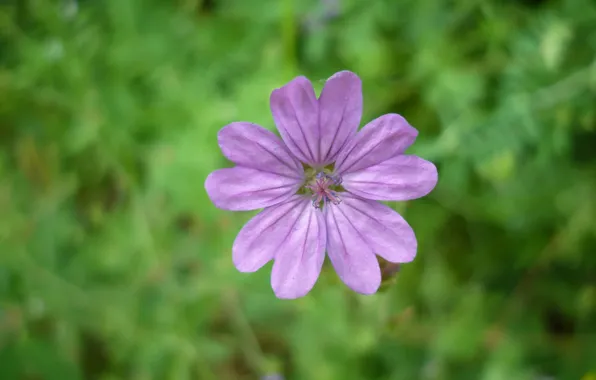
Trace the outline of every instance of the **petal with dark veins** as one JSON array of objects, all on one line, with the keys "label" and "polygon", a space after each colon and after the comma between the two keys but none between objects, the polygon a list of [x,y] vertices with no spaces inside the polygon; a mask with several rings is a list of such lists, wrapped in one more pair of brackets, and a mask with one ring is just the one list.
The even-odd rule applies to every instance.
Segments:
[{"label": "petal with dark veins", "polygon": [[221,129],[218,134],[218,142],[224,156],[237,165],[262,171],[299,179],[303,177],[303,169],[300,163],[288,150],[280,138],[270,131],[262,127],[255,124],[244,122],[234,122]]},{"label": "petal with dark veins", "polygon": [[327,80],[319,98],[319,122],[321,131],[320,140],[320,154],[318,160],[321,166],[323,166],[333,162],[339,153],[341,149],[356,133],[361,120],[363,107],[362,90],[362,83],[359,77],[354,73],[347,71],[342,71],[335,74]]},{"label": "petal with dark veins", "polygon": [[371,251],[392,263],[403,263],[410,262],[415,259],[417,248],[417,241],[413,229],[396,211],[381,203],[356,197],[347,193],[342,193],[342,203],[338,207],[354,229],[365,242]]},{"label": "petal with dark veins", "polygon": [[372,166],[343,175],[342,180],[343,187],[350,192],[364,198],[385,201],[403,201],[415,199],[425,196],[433,190],[438,180],[438,172],[434,164],[416,156],[406,155],[399,155]]},{"label": "petal with dark veins", "polygon": [[342,175],[360,170],[380,163],[395,156],[403,154],[406,149],[414,142],[418,134],[417,130],[410,126],[402,116],[395,114],[386,114],[372,121],[363,127],[347,145],[342,149],[338,156],[335,166],[335,173]]},{"label": "petal with dark veins", "polygon": [[348,287],[357,292],[363,294],[374,294],[378,289],[381,282],[381,273],[379,264],[375,255],[354,225],[346,216],[346,214],[342,209],[346,207],[343,202],[338,205],[327,204],[324,210],[328,236],[327,247],[327,252],[331,262],[336,272],[340,278]]},{"label": "petal with dark veins", "polygon": [[284,142],[290,151],[301,161],[310,165],[314,165],[317,161],[318,155],[320,134],[319,127],[319,105],[312,85],[306,77],[301,76],[294,79],[284,86],[273,91],[270,97],[270,107],[276,125]]},{"label": "petal with dark veins", "polygon": [[280,247],[291,232],[294,221],[298,219],[309,205],[308,199],[296,195],[284,202],[272,207],[268,207],[248,221],[240,231],[237,236],[234,242],[232,251],[234,264],[240,272],[253,272],[259,269],[269,261],[273,259]]},{"label": "petal with dark veins", "polygon": [[277,174],[244,167],[236,167],[216,170],[209,175],[205,182],[205,187],[209,197],[216,207],[226,210],[237,211],[248,211],[271,206],[286,200],[296,193],[302,184],[302,180]]}]

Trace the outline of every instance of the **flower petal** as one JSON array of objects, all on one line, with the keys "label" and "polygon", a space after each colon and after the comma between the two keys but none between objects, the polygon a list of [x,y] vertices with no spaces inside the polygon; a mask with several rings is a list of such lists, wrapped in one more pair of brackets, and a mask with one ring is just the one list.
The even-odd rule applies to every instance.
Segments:
[{"label": "flower petal", "polygon": [[325,206],[324,211],[327,227],[327,252],[332,263],[340,279],[349,287],[355,291],[362,294],[374,294],[378,289],[381,282],[381,273],[379,264],[377,258],[359,232],[355,228],[353,223],[347,218],[343,209],[347,207],[343,202],[337,206],[329,203]]},{"label": "flower petal", "polygon": [[303,182],[299,179],[281,176],[281,175],[238,166],[240,167],[220,169],[213,172],[208,176],[205,182],[205,188],[210,198],[216,207],[227,210],[236,211],[242,211],[253,210],[274,205],[287,199],[297,192]]},{"label": "flower petal", "polygon": [[309,80],[305,76],[301,76],[294,79],[284,86],[273,91],[270,98],[270,106],[275,123],[281,135],[289,150],[300,160],[305,163],[313,165],[317,161],[319,154],[319,143],[320,135],[318,117],[318,111],[319,107],[313,87]]},{"label": "flower petal", "polygon": [[360,170],[382,162],[390,158],[403,153],[414,141],[418,134],[417,130],[410,126],[402,116],[395,114],[386,114],[372,121],[366,125],[359,131],[351,142],[342,149],[337,159],[335,166],[335,172],[341,175]]},{"label": "flower petal", "polygon": [[398,263],[410,262],[415,258],[417,249],[417,241],[413,230],[405,220],[395,211],[389,207],[376,201],[365,200],[346,193],[342,193],[342,202],[339,209],[372,251],[389,262]]},{"label": "flower petal", "polygon": [[321,212],[313,207],[307,199],[306,207],[302,208],[302,212],[292,222],[289,217],[285,221],[292,228],[277,250],[271,276],[271,285],[278,298],[292,299],[304,296],[312,289],[318,278],[325,258],[326,240],[326,231],[324,218]]},{"label": "flower petal", "polygon": [[265,209],[254,217],[241,229],[236,238],[233,245],[233,263],[240,272],[253,272],[259,269],[269,261],[273,259],[279,248],[284,242],[292,231],[292,227],[294,223],[300,216],[308,205],[308,201],[302,197],[297,195],[282,203]]},{"label": "flower petal", "polygon": [[420,198],[431,192],[437,184],[438,178],[437,170],[434,164],[416,156],[408,155],[399,155],[375,165],[357,171],[351,172],[342,176],[342,186],[348,191],[361,197],[368,199],[390,201],[388,200],[402,201]]},{"label": "flower petal", "polygon": [[294,178],[303,178],[303,170],[299,161],[291,155],[281,140],[273,133],[258,125],[246,122],[234,122],[221,129],[218,134],[218,142],[223,154],[231,161],[241,166],[260,170]]},{"label": "flower petal", "polygon": [[347,71],[342,71],[335,74],[328,79],[323,89],[319,98],[319,123],[321,130],[319,164],[326,165],[334,161],[340,150],[350,138],[355,135],[361,120],[363,104],[362,93],[362,83],[359,77],[354,73]]}]

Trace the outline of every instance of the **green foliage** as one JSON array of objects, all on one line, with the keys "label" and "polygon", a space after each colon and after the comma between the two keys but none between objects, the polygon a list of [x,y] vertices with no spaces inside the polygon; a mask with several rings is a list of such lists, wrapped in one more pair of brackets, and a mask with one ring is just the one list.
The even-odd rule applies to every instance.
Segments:
[{"label": "green foliage", "polygon": [[[384,380],[443,379],[472,380],[579,379],[596,370],[596,5],[592,0],[458,1],[340,0],[337,15],[325,7],[333,2],[278,0],[125,0],[75,1],[12,0],[0,4],[0,378],[57,380],[252,379],[276,371],[293,380]],[[421,133],[412,152],[438,163],[440,183],[431,196],[405,204],[393,204],[413,226],[419,239],[419,255],[413,263],[401,266],[394,284],[378,295],[366,297],[348,291],[328,265],[310,296],[291,302],[275,299],[269,285],[269,267],[252,275],[237,274],[231,262],[231,245],[238,230],[252,214],[218,211],[209,201],[202,185],[209,172],[226,165],[216,142],[217,130],[231,121],[246,120],[274,129],[268,106],[269,93],[300,73],[310,77],[319,91],[326,77],[344,68],[356,71],[364,81],[365,121],[391,111],[404,115]]]}]

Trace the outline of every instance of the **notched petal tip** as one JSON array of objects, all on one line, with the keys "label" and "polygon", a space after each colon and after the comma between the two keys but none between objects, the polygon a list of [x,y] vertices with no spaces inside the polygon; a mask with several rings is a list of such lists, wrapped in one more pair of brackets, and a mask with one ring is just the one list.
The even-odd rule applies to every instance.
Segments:
[{"label": "notched petal tip", "polygon": [[279,93],[280,90],[284,90],[295,86],[305,86],[312,87],[311,81],[305,76],[301,75],[296,77],[295,77],[290,81],[284,85],[273,90],[272,93]]},{"label": "notched petal tip", "polygon": [[234,266],[239,272],[244,273],[252,273],[256,272],[264,266],[267,262],[271,261],[271,258],[265,262],[261,264],[255,264],[244,259],[239,257],[237,254],[232,254],[232,262]]},{"label": "notched petal tip", "polygon": [[384,118],[386,117],[390,125],[390,127],[394,128],[399,129],[399,133],[407,135],[412,139],[411,143],[413,143],[417,137],[419,133],[417,129],[410,124],[402,115],[395,113],[390,113],[380,116]]},{"label": "notched petal tip", "polygon": [[291,300],[301,298],[305,296],[309,293],[311,289],[299,291],[289,291],[285,289],[282,289],[272,288],[275,296],[279,299],[286,300]]},{"label": "notched petal tip", "polygon": [[356,292],[362,295],[373,295],[377,293],[379,289],[381,284],[380,283],[378,284],[371,284],[372,286],[363,290]]},{"label": "notched petal tip", "polygon": [[351,71],[347,70],[343,70],[338,72],[337,72],[330,77],[329,76],[328,80],[335,79],[344,78],[357,81],[362,84],[362,82],[359,76],[355,73]]},{"label": "notched petal tip", "polygon": [[219,204],[219,201],[217,195],[217,183],[216,174],[217,170],[212,172],[206,177],[204,184],[204,187],[208,196],[211,201],[216,207],[221,208]]},{"label": "notched petal tip", "polygon": [[297,76],[283,86],[273,89],[270,95],[270,107],[273,111],[274,106],[282,102],[291,95],[292,92],[302,89],[310,90],[314,93],[314,89],[311,82],[307,77],[303,76]]},{"label": "notched petal tip", "polygon": [[425,189],[421,193],[421,197],[425,196],[431,193],[435,188],[438,183],[438,170],[436,166],[433,162],[421,159],[425,163],[423,169],[425,174],[427,184]]},{"label": "notched petal tip", "polygon": [[353,283],[345,282],[348,287],[358,294],[368,296],[376,294],[379,290],[381,285],[381,277],[379,274],[378,279],[375,279],[368,282],[357,283],[357,284]]}]

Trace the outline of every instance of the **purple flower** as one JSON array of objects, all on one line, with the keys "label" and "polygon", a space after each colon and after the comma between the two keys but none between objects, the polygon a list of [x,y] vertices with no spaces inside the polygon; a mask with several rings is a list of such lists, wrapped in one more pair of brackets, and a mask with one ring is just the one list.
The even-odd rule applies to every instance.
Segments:
[{"label": "purple flower", "polygon": [[241,211],[265,208],[241,229],[233,245],[233,262],[240,272],[255,272],[270,261],[274,260],[270,283],[278,298],[296,298],[304,296],[311,290],[319,276],[326,252],[339,277],[348,287],[361,294],[374,294],[381,284],[381,272],[376,255],[392,263],[412,262],[416,254],[417,243],[413,230],[399,214],[379,201],[405,201],[425,196],[435,187],[438,177],[436,167],[430,162],[404,152],[414,141],[418,132],[397,114],[387,114],[372,121],[357,132],[362,114],[362,87],[360,78],[352,72],[341,71],[328,79],[318,100],[310,81],[302,76],[273,91],[270,98],[271,111],[282,140],[273,133],[257,125],[245,122],[236,122],[226,126],[219,132],[218,141],[223,153],[236,167],[217,170],[207,177],[205,184],[208,195],[216,206],[226,210]]}]

